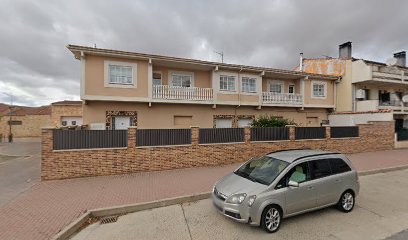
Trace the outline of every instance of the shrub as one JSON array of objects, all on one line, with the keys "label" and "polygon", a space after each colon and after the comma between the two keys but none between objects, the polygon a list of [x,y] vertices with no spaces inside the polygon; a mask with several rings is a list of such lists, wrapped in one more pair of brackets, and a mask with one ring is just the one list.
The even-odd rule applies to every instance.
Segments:
[{"label": "shrub", "polygon": [[297,125],[293,120],[285,119],[280,117],[264,115],[265,116],[261,116],[253,120],[252,124],[251,122],[251,127],[256,128],[278,127],[284,127],[287,125]]}]

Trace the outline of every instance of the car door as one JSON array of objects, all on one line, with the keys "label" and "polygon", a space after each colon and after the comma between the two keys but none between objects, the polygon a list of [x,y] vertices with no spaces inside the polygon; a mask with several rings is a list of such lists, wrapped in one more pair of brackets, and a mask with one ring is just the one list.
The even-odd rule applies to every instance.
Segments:
[{"label": "car door", "polygon": [[336,176],[332,175],[329,159],[319,159],[317,160],[313,160],[309,162],[312,178],[312,182],[314,182],[317,190],[317,204],[319,207],[329,205],[337,202],[336,185],[337,185],[336,180]]},{"label": "car door", "polygon": [[350,185],[350,175],[348,174],[351,170],[351,169],[348,165],[343,159],[339,158],[332,158],[330,159],[329,160],[331,169],[333,177],[335,181],[335,186],[333,189],[334,192],[333,201],[337,202],[342,193],[346,190],[347,186]]},{"label": "car door", "polygon": [[[307,162],[304,162],[297,165],[292,168],[278,184],[277,187],[285,187],[285,204],[286,214],[289,215],[295,214],[302,211],[310,209],[315,208],[317,204],[317,192],[313,182],[310,181],[311,177],[310,171]],[[292,187],[288,186],[288,182],[291,180],[299,183],[299,187]]]}]

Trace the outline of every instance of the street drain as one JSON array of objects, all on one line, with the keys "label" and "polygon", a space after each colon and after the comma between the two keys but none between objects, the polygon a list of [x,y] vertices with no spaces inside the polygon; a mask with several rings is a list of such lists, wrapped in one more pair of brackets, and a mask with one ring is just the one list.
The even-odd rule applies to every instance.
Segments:
[{"label": "street drain", "polygon": [[101,224],[107,224],[117,222],[119,216],[108,216],[110,217],[105,217],[101,218],[100,223]]}]

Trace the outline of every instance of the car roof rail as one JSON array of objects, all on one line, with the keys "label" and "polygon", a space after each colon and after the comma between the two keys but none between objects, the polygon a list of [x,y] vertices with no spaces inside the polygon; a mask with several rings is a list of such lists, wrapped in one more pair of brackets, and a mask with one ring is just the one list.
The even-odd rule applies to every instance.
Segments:
[{"label": "car roof rail", "polygon": [[293,161],[293,162],[303,159],[311,157],[322,156],[327,155],[340,154],[342,153],[334,152],[326,152],[328,153],[323,153],[308,155],[297,158],[294,160]]},{"label": "car roof rail", "polygon": [[266,155],[275,153],[288,151],[299,150],[313,150],[310,148],[297,148],[293,149],[284,149],[270,152],[266,154]]}]

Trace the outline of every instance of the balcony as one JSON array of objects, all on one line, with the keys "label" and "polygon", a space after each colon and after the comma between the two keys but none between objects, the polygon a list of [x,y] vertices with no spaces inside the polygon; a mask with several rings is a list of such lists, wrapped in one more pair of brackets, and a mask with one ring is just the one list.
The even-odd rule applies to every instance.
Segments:
[{"label": "balcony", "polygon": [[268,105],[282,105],[301,106],[303,103],[303,96],[300,94],[279,93],[266,92],[262,92],[262,103]]},{"label": "balcony", "polygon": [[152,91],[152,98],[154,99],[175,100],[198,101],[213,101],[213,88],[186,87],[177,87],[165,85],[154,85]]},{"label": "balcony", "polygon": [[396,113],[408,113],[408,103],[404,103],[401,101],[395,100],[383,102],[378,100],[365,100],[361,101],[357,101],[357,111],[365,111],[386,110],[392,110]]}]

